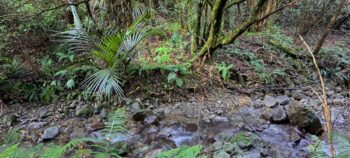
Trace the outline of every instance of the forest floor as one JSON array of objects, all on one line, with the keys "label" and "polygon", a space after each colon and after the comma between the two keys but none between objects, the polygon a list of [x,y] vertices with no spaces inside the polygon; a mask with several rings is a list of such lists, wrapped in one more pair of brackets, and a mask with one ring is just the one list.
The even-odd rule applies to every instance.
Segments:
[{"label": "forest floor", "polygon": [[[169,149],[183,145],[202,145],[204,149],[202,154],[218,158],[225,157],[292,157],[296,158],[312,156],[310,149],[315,143],[315,139],[310,133],[322,135],[322,127],[325,123],[321,103],[311,89],[305,86],[285,89],[261,89],[251,90],[249,94],[220,88],[213,88],[205,93],[186,93],[186,98],[179,96],[170,101],[155,97],[145,100],[140,98],[126,99],[123,105],[127,105],[129,113],[128,132],[124,135],[112,138],[112,142],[124,141],[128,143],[128,148],[122,149],[126,157],[153,157],[162,150]],[[92,116],[86,118],[76,117],[77,111],[87,107],[88,103],[74,102],[61,102],[46,106],[35,106],[35,104],[22,105],[20,110],[11,108],[12,114],[19,116],[15,127],[19,127],[23,147],[42,141],[44,131],[51,127],[59,127],[59,133],[53,141],[59,144],[64,144],[75,138],[82,137],[103,137],[99,131],[103,129],[105,113],[112,106],[97,107],[93,104],[94,110],[89,111],[95,115],[85,113],[81,115]],[[347,92],[339,87],[334,90],[329,89],[328,94],[329,98],[328,102],[332,107],[332,118],[335,133],[340,133],[335,138],[336,151],[341,152],[342,137],[350,137],[350,110],[349,105],[350,101]],[[328,149],[325,140],[320,143],[320,147],[314,149],[327,153]],[[322,126],[317,126],[319,120]],[[308,105],[306,107],[300,104]],[[2,130],[6,129],[2,126]]]},{"label": "forest floor", "polygon": [[[313,72],[313,64],[306,58],[307,54],[299,54],[299,58],[291,57],[274,48],[264,45],[262,40],[251,36],[246,36],[239,39],[237,44],[228,46],[221,49],[205,63],[193,66],[194,72],[191,76],[184,76],[184,86],[180,88],[170,87],[164,88],[164,81],[166,77],[160,72],[152,72],[127,83],[126,97],[122,103],[106,104],[92,103],[75,100],[61,100],[49,105],[45,105],[33,103],[25,103],[9,105],[0,127],[0,136],[4,138],[9,137],[9,129],[17,129],[20,135],[21,146],[28,147],[38,143],[47,143],[54,142],[60,145],[64,145],[74,138],[89,137],[102,138],[108,113],[112,113],[114,108],[127,107],[127,132],[121,136],[117,136],[110,140],[124,157],[150,158],[162,151],[185,145],[202,145],[203,149],[201,154],[215,158],[238,157],[256,158],[261,157],[295,158],[310,157],[317,152],[325,155],[329,154],[324,132],[325,122],[322,106],[318,95],[313,90],[321,94],[320,87]],[[332,118],[334,133],[335,152],[339,155],[350,146],[343,147],[350,136],[350,93],[346,87],[334,82],[335,78],[327,79],[327,101],[332,107]],[[221,62],[234,67],[229,70],[229,81],[223,81],[216,69]],[[345,47],[350,45],[349,39],[334,35],[329,38],[338,40]],[[324,46],[332,46],[338,44],[330,39]],[[25,63],[31,66],[34,71],[38,66],[29,61]],[[319,60],[324,66],[328,66],[327,59],[323,58]],[[31,80],[35,80],[36,75],[31,74]],[[124,141],[126,145],[119,144]]]}]

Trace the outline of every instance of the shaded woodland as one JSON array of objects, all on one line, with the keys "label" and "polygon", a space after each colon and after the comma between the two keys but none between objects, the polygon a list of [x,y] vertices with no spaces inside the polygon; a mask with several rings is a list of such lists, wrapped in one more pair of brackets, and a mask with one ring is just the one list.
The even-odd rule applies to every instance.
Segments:
[{"label": "shaded woodland", "polygon": [[150,157],[164,158],[171,157],[185,158],[206,157],[223,158],[232,157],[350,157],[350,98],[350,1],[342,0],[159,0],[0,0],[0,125],[0,157],[29,157]]}]

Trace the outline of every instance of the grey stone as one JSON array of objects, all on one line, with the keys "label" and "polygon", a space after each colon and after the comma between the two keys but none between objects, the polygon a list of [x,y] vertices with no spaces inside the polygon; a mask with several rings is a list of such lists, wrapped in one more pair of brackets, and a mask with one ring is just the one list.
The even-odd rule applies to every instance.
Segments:
[{"label": "grey stone", "polygon": [[144,120],[144,123],[148,125],[149,125],[153,124],[157,122],[158,117],[154,115],[149,115],[151,116],[147,116]]},{"label": "grey stone", "polygon": [[51,127],[50,127],[46,129],[45,130],[41,138],[44,140],[47,140],[55,138],[59,133],[59,127],[57,126],[53,126]]},{"label": "grey stone", "polygon": [[254,108],[259,108],[263,107],[264,104],[262,100],[260,99],[258,99],[254,101],[253,100],[252,104]]},{"label": "grey stone", "polygon": [[216,150],[219,150],[223,148],[223,143],[220,141],[218,141],[213,144],[213,148]]},{"label": "grey stone", "polygon": [[305,106],[302,105],[301,102],[297,101],[293,101],[288,105],[287,110],[287,114],[289,121],[291,125],[295,126],[300,129],[310,133],[319,135],[322,134],[323,130],[322,125],[320,120],[316,115],[309,107]]},{"label": "grey stone", "polygon": [[49,116],[52,116],[53,114],[53,112],[45,109],[41,111],[40,110],[39,117],[43,119]]},{"label": "grey stone", "polygon": [[252,151],[245,152],[243,153],[244,157],[251,158],[261,158],[261,155],[259,150],[250,150]]},{"label": "grey stone", "polygon": [[347,104],[346,103],[345,99],[341,99],[335,98],[337,99],[333,99],[333,104],[339,106]]},{"label": "grey stone", "polygon": [[215,152],[213,156],[213,158],[230,158],[230,155],[226,152],[224,150],[220,150],[220,151]]},{"label": "grey stone", "polygon": [[140,112],[141,110],[139,102],[136,101],[132,103],[130,107],[130,112],[134,114]]},{"label": "grey stone", "polygon": [[33,130],[34,129],[38,129],[43,127],[48,123],[46,122],[33,122],[28,125],[28,129]]},{"label": "grey stone", "polygon": [[279,123],[283,122],[287,120],[287,116],[286,111],[282,108],[284,107],[279,106],[272,109],[272,118],[271,118],[273,122],[278,123]]},{"label": "grey stone", "polygon": [[78,105],[76,108],[76,110],[75,115],[79,117],[88,117],[92,116],[94,112],[94,108],[91,105],[87,104],[85,105]]},{"label": "grey stone", "polygon": [[217,116],[215,116],[212,120],[213,124],[217,125],[218,124],[222,124],[230,122],[229,121],[227,117]]},{"label": "grey stone", "polygon": [[17,114],[13,113],[9,114],[3,116],[3,123],[8,126],[11,126],[15,124],[17,120],[18,117]]},{"label": "grey stone", "polygon": [[282,95],[284,96],[278,96],[276,97],[277,103],[277,104],[282,105],[287,105],[289,103],[290,99],[288,96]]},{"label": "grey stone", "polygon": [[292,94],[292,97],[296,100],[300,100],[305,97],[305,95],[301,93],[303,92],[300,90],[298,90]]},{"label": "grey stone", "polygon": [[277,103],[277,101],[274,97],[266,95],[264,98],[263,102],[265,106],[270,107],[274,107]]}]

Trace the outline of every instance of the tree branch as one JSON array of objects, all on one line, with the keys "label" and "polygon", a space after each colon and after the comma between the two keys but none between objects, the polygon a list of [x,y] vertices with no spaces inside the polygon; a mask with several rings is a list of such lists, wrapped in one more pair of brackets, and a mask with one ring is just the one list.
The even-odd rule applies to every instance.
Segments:
[{"label": "tree branch", "polygon": [[82,1],[75,3],[70,4],[68,3],[63,4],[55,7],[43,10],[33,15],[33,16],[37,16],[42,14],[46,12],[58,9],[60,9],[60,8],[72,5],[79,5],[83,3],[89,2],[91,0],[85,0],[83,1]]},{"label": "tree branch", "polygon": [[247,0],[235,0],[237,1],[234,1],[230,4],[229,4],[224,8],[227,9],[235,5],[238,5],[246,1]]}]

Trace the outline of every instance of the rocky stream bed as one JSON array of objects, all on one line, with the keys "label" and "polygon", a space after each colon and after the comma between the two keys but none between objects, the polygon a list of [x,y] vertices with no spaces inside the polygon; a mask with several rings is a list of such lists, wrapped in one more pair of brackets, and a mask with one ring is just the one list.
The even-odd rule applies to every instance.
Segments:
[{"label": "rocky stream bed", "polygon": [[[178,101],[164,102],[157,98],[144,99],[140,98],[127,99],[121,104],[127,108],[129,120],[127,125],[128,132],[111,139],[111,143],[126,142],[127,146],[119,149],[126,157],[147,158],[154,157],[159,152],[184,145],[203,145],[202,155],[217,158],[244,157],[249,158],[269,157],[286,158],[294,158],[311,157],[312,153],[308,148],[313,142],[313,135],[317,135],[321,139],[325,138],[323,129],[325,122],[321,102],[309,87],[304,89],[285,90],[277,92],[253,92],[249,94],[245,94],[224,89],[214,89],[210,92],[204,94],[190,93]],[[42,142],[54,142],[58,144],[66,143],[71,139],[82,137],[103,137],[102,131],[105,127],[104,123],[113,105],[96,104],[74,101],[68,102],[59,102],[49,106],[21,105],[22,109],[14,109],[2,117],[1,131],[2,136],[7,129],[16,127],[20,128],[22,147]],[[328,102],[332,107],[332,120],[334,124],[334,130],[346,137],[350,137],[350,113],[348,93],[339,87],[328,90]],[[328,149],[323,139],[321,151],[327,154]],[[336,147],[340,145],[335,141],[336,152],[340,154]]]}]

